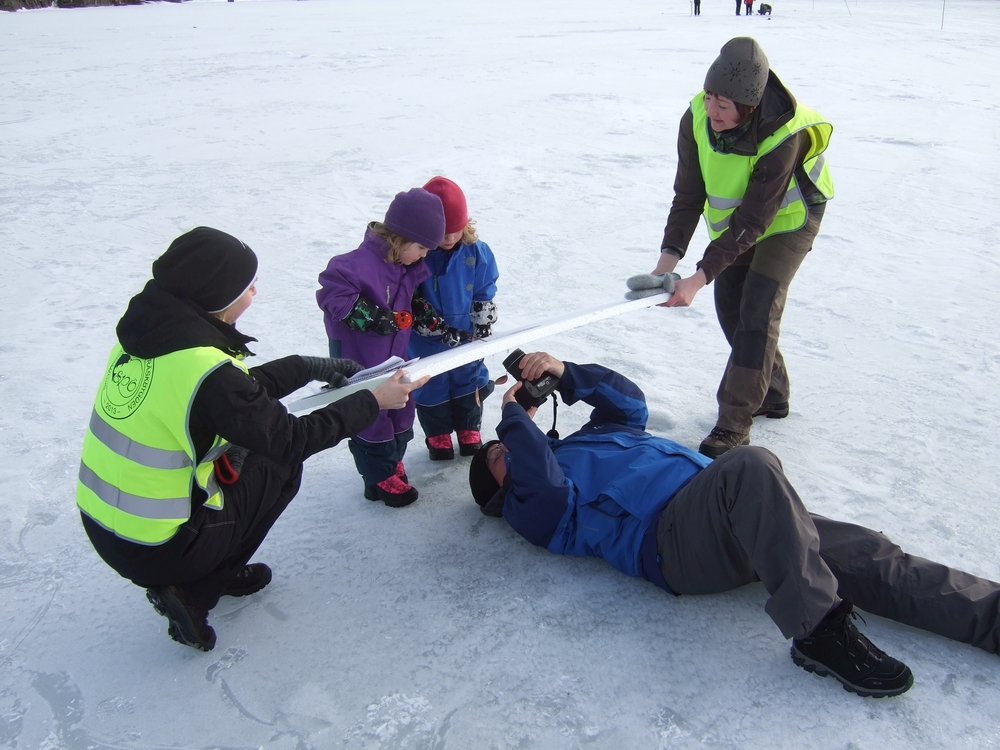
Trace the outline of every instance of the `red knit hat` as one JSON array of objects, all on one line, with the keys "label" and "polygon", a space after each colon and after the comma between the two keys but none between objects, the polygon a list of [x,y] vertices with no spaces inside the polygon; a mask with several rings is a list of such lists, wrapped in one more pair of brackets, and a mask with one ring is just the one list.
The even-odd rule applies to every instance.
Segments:
[{"label": "red knit hat", "polygon": [[438,196],[443,203],[446,220],[446,233],[449,234],[463,230],[467,226],[469,219],[466,199],[462,190],[456,183],[449,179],[441,176],[436,176],[424,185],[423,189]]}]

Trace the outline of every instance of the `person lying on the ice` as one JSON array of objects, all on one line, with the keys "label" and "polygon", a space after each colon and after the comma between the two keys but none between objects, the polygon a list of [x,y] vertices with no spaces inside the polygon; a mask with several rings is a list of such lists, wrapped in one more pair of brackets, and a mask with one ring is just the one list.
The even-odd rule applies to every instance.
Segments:
[{"label": "person lying on the ice", "polygon": [[600,365],[562,362],[546,353],[531,353],[521,359],[521,376],[531,382],[549,372],[560,379],[559,393],[568,405],[581,400],[595,408],[587,425],[563,440],[548,438],[533,422],[534,407],[526,411],[515,399],[520,382],[506,392],[497,436],[476,454],[470,468],[470,488],[484,515],[501,516],[524,538],[554,553],[602,557],[622,572],[648,580],[674,594],[705,594],[727,591],[759,579],[770,594],[764,609],[791,644],[793,663],[821,676],[832,675],[857,695],[879,697],[903,694],[914,684],[910,668],[875,647],[854,625],[854,607],[993,652],[1000,650],[1000,584],[905,553],[879,532],[809,513],[784,474],[780,461],[765,448],[741,446],[713,460],[676,443],[644,432],[648,413],[642,391],[624,376]]}]

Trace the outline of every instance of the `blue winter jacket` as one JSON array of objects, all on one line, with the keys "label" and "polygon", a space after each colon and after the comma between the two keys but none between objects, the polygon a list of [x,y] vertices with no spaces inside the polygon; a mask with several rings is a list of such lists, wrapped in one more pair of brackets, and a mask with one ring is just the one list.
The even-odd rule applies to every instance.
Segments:
[{"label": "blue winter jacket", "polygon": [[510,525],[530,542],[557,554],[602,557],[621,572],[645,578],[667,588],[655,562],[656,523],[664,507],[679,490],[711,460],[677,443],[644,432],[648,413],[642,391],[624,376],[599,365],[578,365],[567,362],[559,391],[567,405],[580,400],[594,407],[589,423],[562,441],[547,438],[516,402],[505,405],[497,434],[508,450],[510,486],[501,512]]},{"label": "blue winter jacket", "polygon": [[[490,247],[481,240],[471,244],[462,244],[449,251],[438,248],[430,252],[424,261],[432,276],[421,283],[418,291],[444,319],[446,325],[473,333],[473,326],[470,316],[473,301],[492,300],[496,294],[499,271]],[[488,370],[480,361],[435,377],[415,393],[416,403],[422,406],[433,406],[466,395],[484,387],[489,379]],[[409,341],[409,358],[429,356],[449,349],[438,337],[424,337],[414,334]]]}]

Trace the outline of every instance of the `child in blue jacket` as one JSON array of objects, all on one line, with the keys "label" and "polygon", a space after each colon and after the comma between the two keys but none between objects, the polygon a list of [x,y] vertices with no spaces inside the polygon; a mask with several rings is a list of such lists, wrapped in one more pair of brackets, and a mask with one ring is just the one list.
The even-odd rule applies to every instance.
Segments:
[{"label": "child in blue jacket", "polygon": [[[438,247],[427,255],[425,262],[431,273],[431,277],[421,283],[414,301],[414,332],[409,344],[409,358],[427,356],[444,351],[470,340],[489,337],[492,325],[498,318],[494,301],[498,271],[491,248],[479,239],[473,222],[469,219],[465,195],[456,183],[438,175],[424,185],[423,189],[440,197],[445,211],[446,233]],[[488,371],[481,360],[435,377],[415,393],[417,417],[424,431],[431,461],[454,459],[453,432],[457,432],[460,455],[471,456],[481,447],[482,400],[494,390]]]}]

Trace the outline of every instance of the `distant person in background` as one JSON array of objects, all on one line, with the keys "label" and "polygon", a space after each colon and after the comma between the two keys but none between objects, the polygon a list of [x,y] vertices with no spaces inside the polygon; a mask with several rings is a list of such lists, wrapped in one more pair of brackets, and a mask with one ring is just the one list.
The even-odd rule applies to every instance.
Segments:
[{"label": "distant person in background", "polygon": [[[417,287],[432,274],[423,259],[430,250],[439,246],[445,235],[445,217],[442,202],[438,196],[418,187],[396,194],[381,222],[370,222],[359,248],[333,257],[319,277],[320,288],[315,295],[323,313],[332,357],[346,356],[369,368],[381,364],[392,356],[406,358],[413,322],[412,302]],[[363,497],[397,508],[409,505],[418,498],[418,490],[409,484],[403,461],[408,443],[413,438],[414,404],[411,399],[400,409],[381,412],[374,424],[352,437],[349,446],[364,484]]]},{"label": "distant person in background", "polygon": [[752,9],[753,4],[753,0],[745,0],[745,15],[748,17],[752,15],[753,7]]},{"label": "distant person in background", "polygon": [[[432,276],[421,283],[414,301],[414,331],[417,335],[410,337],[409,358],[433,356],[469,341],[488,337],[497,318],[497,308],[493,300],[497,290],[498,268],[490,246],[480,240],[468,213],[466,197],[458,184],[438,175],[422,187],[439,197],[444,207],[446,233],[439,246],[428,254],[425,262]],[[425,434],[430,459],[434,461],[453,460],[455,455],[452,433],[457,435],[460,456],[472,456],[481,446],[482,400],[492,393],[493,385],[486,366],[480,360],[435,376],[414,395],[417,417]]]},{"label": "distant person in background", "polygon": [[693,0],[693,14],[696,16],[700,16],[701,0]]},{"label": "distant person in background", "polygon": [[741,5],[743,4],[743,0],[736,0],[736,15],[739,16],[740,14]]},{"label": "distant person in background", "polygon": [[705,218],[710,241],[692,276],[678,280],[667,306],[689,306],[700,288],[715,281],[715,312],[732,351],[717,392],[719,409],[716,426],[701,444],[699,451],[714,458],[737,446],[749,443],[753,417],[783,418],[789,414],[789,378],[777,342],[789,285],[818,233],[827,200],[833,197],[833,183],[824,155],[834,128],[817,112],[799,103],[769,68],[767,57],[754,39],[740,36],[727,42],[705,76],[704,90],[695,95],[680,121],[674,195],[654,275],[671,273],[686,251],[702,214]]},{"label": "distant person in background", "polygon": [[201,226],[177,238],[152,265],[152,278],[130,302],[117,327],[117,336],[85,435],[76,497],[86,532],[99,555],[118,573],[143,588],[156,611],[169,619],[168,634],[178,642],[206,652],[215,647],[216,635],[206,618],[222,596],[247,596],[267,586],[273,576],[267,564],[247,562],[299,489],[304,460],[373,424],[381,409],[401,408],[419,383],[407,385],[394,378],[374,390],[357,392],[303,417],[290,416],[278,399],[315,380],[341,385],[361,367],[351,360],[290,356],[250,368],[243,363],[253,339],[234,327],[255,297],[259,261],[247,244],[219,230]]}]

